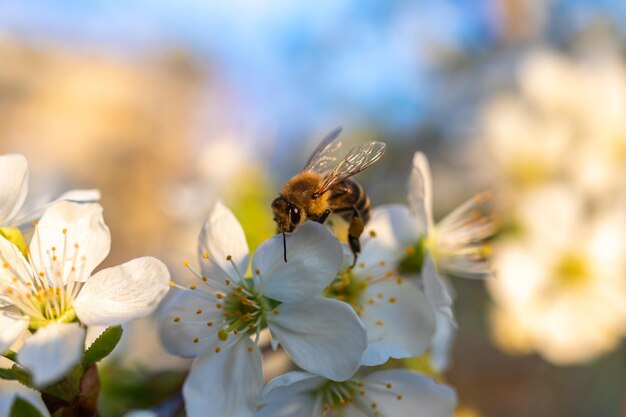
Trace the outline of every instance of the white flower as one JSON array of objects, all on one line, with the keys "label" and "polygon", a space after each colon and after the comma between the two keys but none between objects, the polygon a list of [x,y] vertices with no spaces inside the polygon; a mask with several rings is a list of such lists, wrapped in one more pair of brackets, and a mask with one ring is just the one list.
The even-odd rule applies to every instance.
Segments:
[{"label": "white flower", "polygon": [[18,362],[31,371],[35,384],[42,386],[56,381],[80,360],[84,348],[85,326],[100,325],[115,325],[149,315],[168,291],[169,272],[163,263],[152,257],[137,258],[119,266],[102,270],[91,276],[92,271],[108,254],[110,247],[110,233],[103,220],[101,206],[97,204],[81,204],[63,201],[54,204],[46,210],[37,226],[26,256],[14,245],[0,236],[0,306],[6,307],[0,313],[0,352],[4,352],[24,335],[24,344],[18,353]]},{"label": "white flower", "polygon": [[414,283],[401,277],[397,272],[390,254],[378,250],[371,240],[364,242],[358,265],[351,269],[352,254],[346,250],[343,270],[327,289],[326,295],[349,303],[355,310],[366,328],[368,336],[368,346],[362,358],[362,365],[375,366],[386,362],[390,358],[407,358],[421,355],[430,347],[435,330],[435,314],[426,296]]},{"label": "white flower", "polygon": [[354,375],[351,379],[341,382],[331,381],[315,375],[304,372],[290,372],[269,382],[264,391],[263,407],[255,417],[408,417],[444,417],[453,415],[456,402],[456,395],[453,389],[445,385],[439,384],[430,378],[414,372],[396,369],[371,373],[366,376]]},{"label": "white flower", "polygon": [[379,207],[374,211],[365,231],[366,240],[371,241],[372,249],[396,261],[401,272],[421,272],[425,292],[435,309],[453,321],[451,308],[452,300],[445,284],[439,276],[438,270],[455,275],[474,278],[483,277],[490,272],[487,260],[488,249],[483,240],[494,232],[494,226],[489,220],[478,213],[475,208],[487,198],[486,194],[477,195],[464,203],[435,225],[432,213],[432,182],[429,166],[425,156],[419,152],[414,156],[408,197],[410,208],[402,205],[388,205]]},{"label": "white flower", "polygon": [[[18,154],[0,155],[0,228],[5,227],[16,227],[21,226],[34,220],[41,215],[43,208],[19,217],[17,217],[24,204],[28,190],[28,163],[24,155]],[[97,201],[100,197],[98,190],[72,190],[60,196],[56,201],[61,201],[65,200],[86,202],[91,201]]]},{"label": "white flower", "polygon": [[[622,192],[626,184],[626,126],[623,115],[626,110],[626,69],[619,51],[604,50],[600,53],[574,59],[550,50],[537,49],[530,51],[523,60],[518,71],[517,92],[499,94],[488,103],[483,112],[480,140],[476,142],[476,151],[480,156],[480,171],[489,171],[496,185],[501,187],[498,196],[509,194],[509,199],[515,201],[519,194],[531,188],[565,178],[594,196]],[[485,156],[491,160],[486,163]]]},{"label": "white flower", "polygon": [[624,234],[626,227],[625,210],[620,206],[604,209],[593,215],[586,213],[583,199],[569,187],[553,186],[540,189],[528,195],[520,208],[524,239],[503,243],[493,260],[497,278],[488,282],[488,287],[497,305],[493,316],[494,335],[501,346],[510,350],[524,352],[535,350],[552,362],[561,364],[587,361],[614,348],[626,333],[626,238]]},{"label": "white flower", "polygon": [[283,262],[283,236],[275,236],[258,246],[251,263],[254,278],[244,278],[249,262],[248,248],[242,228],[233,215],[221,202],[217,201],[203,227],[199,239],[199,255],[202,273],[196,273],[200,283],[178,294],[161,310],[161,339],[169,352],[188,357],[196,356],[183,390],[187,411],[190,416],[244,417],[253,415],[260,400],[263,380],[260,350],[250,337],[258,339],[261,329],[268,327],[271,333],[273,347],[281,344],[299,367],[334,380],[350,378],[359,367],[361,356],[366,346],[366,332],[355,313],[348,304],[318,296],[335,277],[342,261],[341,245],[321,224],[306,222],[287,238],[288,263]]}]

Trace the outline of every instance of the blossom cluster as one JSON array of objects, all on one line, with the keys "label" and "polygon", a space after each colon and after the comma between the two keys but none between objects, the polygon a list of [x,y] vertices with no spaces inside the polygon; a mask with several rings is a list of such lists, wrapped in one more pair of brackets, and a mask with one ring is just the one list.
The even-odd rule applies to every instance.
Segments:
[{"label": "blossom cluster", "polygon": [[492,159],[493,174],[503,226],[498,250],[492,263],[498,278],[487,283],[495,305],[492,311],[492,331],[495,341],[505,350],[515,353],[537,352],[555,364],[567,364],[587,362],[615,348],[626,334],[626,199],[626,123],[623,116],[626,111],[626,70],[619,56],[607,51],[576,60],[548,50],[534,50],[525,58],[519,70],[517,90],[492,98],[485,108],[480,146]]},{"label": "blossom cluster", "polygon": [[[484,278],[488,273],[486,238],[493,232],[493,224],[474,210],[487,196],[483,194],[473,197],[436,225],[432,215],[432,184],[428,162],[423,154],[416,153],[409,181],[408,205],[388,205],[375,208],[362,236],[362,250],[355,267],[351,252],[323,225],[308,221],[286,237],[287,263],[284,259],[282,235],[269,238],[250,256],[243,229],[231,211],[220,201],[215,203],[201,229],[198,244],[198,269],[185,260],[184,265],[196,279],[189,287],[171,282],[177,292],[158,313],[162,343],[171,353],[195,358],[182,391],[189,416],[326,416],[355,415],[378,416],[451,416],[456,403],[455,391],[425,375],[407,369],[377,370],[391,359],[405,359],[431,353],[435,367],[441,370],[446,366],[449,337],[455,324],[449,287],[443,273]],[[299,370],[286,373],[263,385],[261,335],[269,333],[271,349],[281,348]]]},{"label": "blossom cluster", "polygon": [[[488,248],[484,242],[493,232],[493,224],[475,209],[489,197],[483,193],[473,197],[436,224],[433,218],[433,195],[429,164],[423,154],[415,153],[409,179],[408,205],[393,204],[375,207],[361,237],[361,253],[355,261],[347,245],[339,241],[328,226],[307,221],[290,234],[268,237],[251,255],[243,228],[229,208],[218,200],[212,205],[198,235],[197,265],[185,260],[183,264],[195,281],[187,286],[170,279],[167,267],[154,257],[141,257],[115,267],[94,271],[109,253],[111,238],[96,191],[73,191],[28,216],[26,224],[13,221],[25,199],[28,169],[23,155],[0,156],[0,224],[0,322],[0,387],[0,416],[11,415],[11,409],[23,400],[41,415],[85,411],[85,399],[93,394],[95,363],[111,352],[121,334],[118,325],[152,314],[161,303],[157,318],[161,342],[170,353],[194,360],[181,390],[187,415],[224,417],[369,416],[373,417],[452,416],[457,402],[454,389],[430,376],[446,369],[448,352],[456,324],[447,275],[482,277],[489,275]],[[271,349],[289,358],[292,370],[267,382],[263,372],[264,356]],[[404,367],[402,359],[424,356],[432,361],[430,374]],[[85,342],[88,328],[107,327],[93,344]],[[48,400],[52,396],[62,400],[63,408]]]}]

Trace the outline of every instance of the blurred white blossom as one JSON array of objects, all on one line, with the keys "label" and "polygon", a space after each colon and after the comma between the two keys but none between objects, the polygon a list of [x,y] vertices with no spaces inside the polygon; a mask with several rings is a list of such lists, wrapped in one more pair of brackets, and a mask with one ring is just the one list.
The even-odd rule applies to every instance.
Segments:
[{"label": "blurred white blossom", "polygon": [[605,49],[574,59],[545,49],[530,52],[520,65],[517,90],[496,96],[489,101],[483,114],[482,140],[477,146],[487,149],[492,161],[481,160],[481,166],[494,168],[491,173],[498,192],[497,204],[504,225],[494,264],[498,277],[487,284],[496,304],[492,312],[492,332],[497,343],[506,350],[519,353],[537,351],[552,362],[561,364],[587,361],[614,348],[626,331],[626,242],[625,236],[626,154],[626,68],[618,54]]},{"label": "blurred white blossom", "polygon": [[503,347],[522,352],[534,349],[554,363],[574,363],[588,360],[615,347],[626,333],[626,235],[626,206],[611,207],[592,214],[588,213],[580,194],[565,186],[542,187],[527,195],[519,208],[519,220],[523,228],[522,238],[503,242],[494,259],[494,267],[498,277],[487,283],[498,308],[494,312],[495,337]]}]

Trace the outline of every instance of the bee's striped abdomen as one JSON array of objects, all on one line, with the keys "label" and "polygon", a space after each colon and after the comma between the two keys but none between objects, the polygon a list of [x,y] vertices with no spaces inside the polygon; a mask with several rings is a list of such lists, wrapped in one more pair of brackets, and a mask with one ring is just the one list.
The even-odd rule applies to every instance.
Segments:
[{"label": "bee's striped abdomen", "polygon": [[352,183],[352,187],[355,191],[356,195],[358,192],[358,198],[356,201],[355,205],[362,219],[364,224],[365,224],[369,221],[371,205],[370,200],[363,187],[358,183],[353,181],[349,181]]},{"label": "bee's striped abdomen", "polygon": [[346,180],[336,186],[331,196],[328,201],[333,212],[341,215],[348,221],[352,219],[354,207],[356,208],[363,223],[367,223],[370,217],[370,200],[362,186],[357,182],[350,180]]}]

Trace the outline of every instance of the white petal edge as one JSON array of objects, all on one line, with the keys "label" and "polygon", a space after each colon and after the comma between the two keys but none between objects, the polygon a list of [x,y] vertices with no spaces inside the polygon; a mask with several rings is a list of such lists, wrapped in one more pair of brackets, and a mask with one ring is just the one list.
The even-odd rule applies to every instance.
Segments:
[{"label": "white petal edge", "polygon": [[[202,227],[198,241],[198,251],[202,273],[208,278],[223,284],[226,279],[235,279],[246,274],[249,262],[249,250],[243,229],[234,215],[221,201],[217,200],[207,217]],[[228,260],[229,256],[233,262]],[[208,259],[204,257],[208,254]]]},{"label": "white petal edge", "polygon": [[444,284],[440,278],[431,255],[426,251],[422,269],[422,276],[424,291],[435,311],[439,312],[445,315],[456,328],[457,325],[451,308],[453,301]]},{"label": "white petal edge", "polygon": [[[405,370],[390,370],[376,372],[367,376],[364,381],[366,391],[370,399],[377,403],[377,409],[383,416],[440,417],[452,417],[457,403],[456,394],[454,390],[448,386],[435,382],[432,378],[413,372]],[[369,385],[383,386],[389,383],[393,387],[389,390],[367,389]],[[401,399],[397,400],[399,395]]]},{"label": "white petal edge", "polygon": [[263,390],[263,394],[264,396],[276,389],[294,384],[303,381],[307,381],[316,378],[323,382],[323,378],[311,373],[303,371],[292,371],[274,378],[266,384]]},{"label": "white petal edge", "polygon": [[343,252],[341,244],[323,225],[313,222],[306,222],[294,232],[287,237],[287,262],[284,261],[283,236],[277,235],[267,240],[260,245],[253,256],[252,265],[254,273],[261,272],[256,282],[260,281],[261,291],[264,295],[282,302],[300,302],[320,294],[332,281],[336,276],[343,259]]},{"label": "white petal edge", "polygon": [[29,322],[29,318],[7,311],[0,311],[0,355],[7,351],[21,336],[25,334],[28,328]]},{"label": "white petal edge", "polygon": [[65,201],[84,202],[95,202],[101,200],[101,192],[97,189],[74,189],[66,192],[59,196],[55,201],[60,201],[67,200]]},{"label": "white petal edge", "polygon": [[358,370],[362,355],[367,346],[367,337],[365,329],[352,308],[346,303],[321,297],[317,297],[300,303],[285,303],[278,306],[279,314],[273,314],[268,317],[268,324],[273,336],[279,341],[294,362],[302,369],[335,381],[342,381],[350,378]]},{"label": "white petal edge", "polygon": [[401,347],[381,341],[377,341],[368,344],[367,348],[363,354],[361,362],[362,366],[376,366],[384,364],[391,358],[400,359],[409,358],[413,356],[409,351]]},{"label": "white petal edge", "polygon": [[152,313],[169,290],[170,273],[164,263],[154,257],[140,257],[118,266],[101,270],[86,281],[74,303],[74,308],[78,317],[82,323],[89,325],[115,325],[145,317]]},{"label": "white petal edge", "polygon": [[98,202],[101,198],[100,190],[95,189],[78,189],[74,190],[71,190],[64,193],[56,199],[32,211],[19,216],[12,219],[11,225],[18,228],[23,229],[29,228],[32,223],[40,218],[45,210],[53,204],[59,201],[69,201],[81,203]]},{"label": "white petal edge", "polygon": [[25,156],[21,154],[9,154],[0,156],[0,226],[5,225],[17,214],[22,207],[28,191],[28,163]]},{"label": "white petal edge", "polygon": [[432,228],[434,223],[432,210],[433,204],[432,178],[428,161],[425,155],[420,152],[415,152],[413,160],[412,171],[409,180],[408,189],[408,198],[409,204],[413,212],[421,226],[424,234],[428,234]]},{"label": "white petal edge", "polygon": [[31,372],[35,385],[42,387],[55,382],[62,378],[72,367],[80,362],[84,349],[85,330],[77,322],[68,324],[51,324],[38,330],[35,334],[27,338],[22,349],[18,352],[17,361]]},{"label": "white petal edge", "polygon": [[316,398],[310,394],[324,384],[327,380],[321,377],[305,372],[294,371],[280,376],[270,381],[264,390],[263,404],[256,417],[309,417],[321,414],[315,414]]},{"label": "white petal edge", "polygon": [[189,374],[183,386],[183,393],[188,417],[252,417],[256,415],[257,407],[262,401],[263,375],[261,366],[262,358],[259,348],[247,337],[243,337],[229,348],[217,353],[210,349],[205,349],[194,361]]},{"label": "white petal edge", "polygon": [[450,365],[451,359],[451,351],[455,337],[455,327],[447,315],[440,313],[435,314],[436,328],[435,335],[433,336],[431,356],[433,366],[440,374],[446,371]]},{"label": "white petal edge", "polygon": [[[30,250],[34,265],[41,271],[45,271],[49,276],[53,276],[52,259],[52,248],[55,247],[58,258],[66,260],[63,269],[63,277],[65,281],[69,275],[74,264],[77,272],[73,274],[74,280],[82,282],[86,280],[94,269],[105,259],[110,250],[111,239],[110,232],[103,219],[103,207],[96,203],[77,203],[65,201],[61,201],[53,204],[45,211],[35,230],[30,246]],[[62,256],[65,250],[66,258]],[[76,263],[72,262],[76,257]]]},{"label": "white petal edge", "polygon": [[36,391],[26,387],[15,381],[9,381],[0,379],[0,416],[9,416],[11,409],[16,398],[19,398],[27,402],[39,411],[42,417],[49,417],[50,415],[41,397],[41,394]]}]

